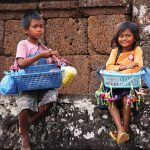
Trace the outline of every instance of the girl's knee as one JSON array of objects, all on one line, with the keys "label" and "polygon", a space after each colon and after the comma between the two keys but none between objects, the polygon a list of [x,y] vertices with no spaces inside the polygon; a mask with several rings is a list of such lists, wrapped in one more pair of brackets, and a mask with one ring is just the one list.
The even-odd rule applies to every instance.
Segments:
[{"label": "girl's knee", "polygon": [[112,103],[108,105],[108,110],[110,111],[114,109],[114,108],[118,108],[116,106],[116,104],[112,104]]}]

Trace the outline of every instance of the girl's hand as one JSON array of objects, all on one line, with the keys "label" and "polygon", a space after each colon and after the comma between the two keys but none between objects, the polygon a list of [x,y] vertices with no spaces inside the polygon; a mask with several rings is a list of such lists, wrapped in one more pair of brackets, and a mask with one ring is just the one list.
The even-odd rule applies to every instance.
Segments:
[{"label": "girl's hand", "polygon": [[59,55],[58,51],[55,51],[51,50],[51,55],[54,55],[59,56]]},{"label": "girl's hand", "polygon": [[40,53],[40,57],[44,57],[47,58],[52,56],[53,55],[59,56],[58,51],[54,51],[50,49],[48,50],[43,51]]},{"label": "girl's hand", "polygon": [[47,50],[43,51],[39,54],[41,58],[42,57],[47,58],[51,56],[52,55],[52,51],[50,50]]},{"label": "girl's hand", "polygon": [[140,65],[136,62],[133,62],[128,65],[126,65],[126,69],[132,69],[139,66]]}]

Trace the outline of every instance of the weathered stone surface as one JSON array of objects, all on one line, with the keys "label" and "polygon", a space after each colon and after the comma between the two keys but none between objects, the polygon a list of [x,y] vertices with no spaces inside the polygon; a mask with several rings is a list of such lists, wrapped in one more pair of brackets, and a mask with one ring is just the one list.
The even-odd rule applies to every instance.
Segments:
[{"label": "weathered stone surface", "polygon": [[58,50],[60,54],[69,54],[74,55],[78,54],[82,55],[83,54],[87,54],[87,19],[80,19],[76,18],[76,19],[71,18],[65,19],[60,19],[56,18],[58,19],[50,19],[47,21],[46,28],[46,38],[48,45],[48,47],[50,47],[55,50]]},{"label": "weathered stone surface", "polygon": [[[109,28],[113,25],[112,19],[113,21],[113,17],[111,16],[107,16],[107,17],[104,15],[100,16],[93,16],[89,17],[88,22],[88,34],[89,40],[88,45],[88,49],[91,55],[93,50],[94,51],[102,53],[109,53],[111,49],[110,48],[110,44],[109,44],[112,38],[113,34],[113,28]],[[106,38],[101,38],[104,37]],[[109,21],[109,25],[108,23]]]},{"label": "weathered stone surface", "polygon": [[150,57],[150,51],[149,46],[150,48],[150,42],[144,42],[144,43],[142,47],[143,51],[143,57],[144,55],[143,61],[144,59],[144,65],[149,66],[150,68],[150,63],[149,59]]},{"label": "weathered stone surface", "polygon": [[92,71],[90,75],[90,79],[89,82],[90,80],[89,85],[89,93],[95,93],[95,91],[99,89],[100,85],[100,81],[98,80],[97,73],[96,71]]},{"label": "weathered stone surface", "polygon": [[149,54],[150,38],[150,24],[149,26],[150,20],[150,1],[148,0],[133,0],[132,5],[133,3],[133,15],[132,13],[133,18],[132,19],[137,22],[140,26],[142,33],[141,31],[141,35],[142,43],[141,41],[143,51],[144,61],[144,65],[146,65],[150,66],[149,58],[150,58]]},{"label": "weathered stone surface", "polygon": [[105,7],[104,6],[108,7],[113,6],[126,6],[127,5],[127,1],[125,0],[114,0],[116,1],[112,0],[79,0],[79,6],[82,7],[99,7],[97,6],[101,7]]},{"label": "weathered stone surface", "polygon": [[20,11],[22,12],[18,11],[20,12],[11,11],[13,12],[9,11],[1,11],[0,14],[0,19],[3,20],[8,20],[21,19],[22,17],[25,13],[25,11]]},{"label": "weathered stone surface", "polygon": [[47,19],[52,18],[76,18],[81,16],[79,11],[72,9],[70,10],[41,10],[40,12],[42,13],[43,17]]},{"label": "weathered stone surface", "polygon": [[89,66],[91,66],[91,70],[94,71],[95,71],[100,67],[101,67],[106,64],[107,58],[108,60],[109,55],[93,55],[90,57],[90,61],[91,65]]},{"label": "weathered stone surface", "polygon": [[[30,131],[31,138],[30,140],[32,149],[43,149],[47,150],[52,149],[98,149],[105,149],[103,150],[112,149],[121,149],[125,150],[132,149],[150,149],[149,139],[150,140],[149,134],[150,130],[149,124],[150,122],[150,109],[149,96],[146,96],[145,101],[141,106],[138,112],[134,112],[132,115],[131,120],[129,132],[130,136],[130,140],[124,144],[118,146],[112,139],[109,135],[109,131],[115,130],[114,125],[110,116],[109,112],[106,110],[101,110],[96,107],[96,102],[94,96],[86,95],[85,94],[80,96],[78,95],[70,95],[72,96],[60,95],[59,98],[59,103],[57,103],[56,107],[48,112],[45,118],[44,118],[37,123],[31,126]],[[0,149],[19,149],[21,141],[18,132],[17,125],[8,123],[13,122],[16,108],[15,101],[14,97],[8,97],[0,96],[0,119],[1,125],[0,127],[4,126],[6,128],[0,128]],[[13,114],[10,117],[10,111]]]},{"label": "weathered stone surface", "polygon": [[139,6],[144,5],[148,7],[150,6],[150,1],[148,0],[132,0],[133,7],[135,6],[133,5],[138,5]]},{"label": "weathered stone surface", "polygon": [[0,81],[4,75],[4,73],[3,72],[7,70],[9,70],[10,67],[13,63],[15,59],[14,57],[10,57],[0,56]]},{"label": "weathered stone surface", "polygon": [[24,37],[25,39],[25,34],[23,32],[20,21],[16,20],[8,20],[10,21],[6,21],[5,27],[5,31],[4,46],[4,53],[8,55],[13,55],[14,57],[16,53],[16,49],[17,45],[21,39],[22,40]]},{"label": "weathered stone surface", "polygon": [[37,5],[38,4],[31,2],[33,3],[22,3],[18,2],[20,3],[16,2],[12,3],[11,2],[9,3],[0,3],[0,7],[1,5],[0,10],[1,11],[8,11],[6,10],[12,11],[21,10],[19,11],[26,10],[32,10],[36,9]]},{"label": "weathered stone surface", "polygon": [[133,20],[135,20],[141,25],[145,24],[148,25],[149,25],[150,19],[150,10],[149,5],[150,7],[150,2],[147,0],[143,0],[139,1],[139,0],[138,1],[134,0],[133,3]]},{"label": "weathered stone surface", "polygon": [[80,7],[80,12],[82,17],[99,16],[97,15],[109,15],[118,14],[116,15],[128,14],[129,12],[129,10],[125,8],[120,7],[116,9],[117,8],[113,7],[107,8],[103,7],[101,8],[91,8],[93,9],[89,8],[83,8],[85,9],[81,8]]},{"label": "weathered stone surface", "polygon": [[60,93],[77,93],[75,94],[80,93],[88,93],[89,91],[89,87],[88,83],[89,85],[90,69],[90,61],[88,56],[76,55],[78,56],[67,56],[63,57],[65,58],[69,61],[71,62],[72,66],[76,68],[77,72],[77,75],[70,84],[65,86],[60,89]]},{"label": "weathered stone surface", "polygon": [[0,54],[1,54],[3,50],[3,46],[4,36],[4,21],[2,20],[0,20]]},{"label": "weathered stone surface", "polygon": [[76,0],[70,0],[68,1],[62,0],[60,1],[43,1],[39,3],[39,8],[42,9],[67,9],[78,8],[78,1]]},{"label": "weathered stone surface", "polygon": [[141,41],[150,41],[150,25],[142,25],[141,27],[140,25],[141,35],[140,33]]},{"label": "weathered stone surface", "polygon": [[111,41],[113,37],[115,30],[116,32],[115,26],[121,21],[125,20],[125,16],[123,15],[103,15],[99,16],[93,16],[89,17],[88,22],[88,49],[90,54],[92,55],[93,51],[97,53],[103,53],[107,54],[110,53],[111,49]]},{"label": "weathered stone surface", "polygon": [[125,15],[115,15],[114,18],[114,30],[113,34],[115,34],[117,30],[119,23],[123,22],[124,21],[130,21],[130,20],[129,16]]},{"label": "weathered stone surface", "polygon": [[97,74],[96,72],[98,68],[103,66],[105,65],[107,60],[109,56],[110,55],[92,55],[90,58],[90,64],[92,72],[90,73],[89,88],[89,93],[93,93],[99,88],[100,84],[99,80],[98,79]]}]

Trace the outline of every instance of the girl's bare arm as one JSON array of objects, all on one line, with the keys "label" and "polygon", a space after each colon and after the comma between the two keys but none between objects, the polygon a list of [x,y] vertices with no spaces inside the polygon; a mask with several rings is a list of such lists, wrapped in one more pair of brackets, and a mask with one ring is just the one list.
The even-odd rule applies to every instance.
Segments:
[{"label": "girl's bare arm", "polygon": [[127,65],[122,65],[119,67],[119,71],[122,71],[128,69],[132,69],[136,67],[139,67],[139,64],[137,62],[133,62]]}]

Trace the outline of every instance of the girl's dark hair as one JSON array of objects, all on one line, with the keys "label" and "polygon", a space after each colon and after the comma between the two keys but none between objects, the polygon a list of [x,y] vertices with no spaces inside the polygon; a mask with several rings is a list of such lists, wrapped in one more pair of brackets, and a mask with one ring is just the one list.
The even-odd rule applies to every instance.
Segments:
[{"label": "girl's dark hair", "polygon": [[36,19],[34,20],[38,20],[43,19],[42,15],[37,12],[30,12],[26,13],[23,17],[21,21],[22,25],[22,26],[24,29],[28,29],[31,23],[31,20]]},{"label": "girl's dark hair", "polygon": [[126,21],[121,23],[120,23],[118,27],[118,29],[111,42],[111,46],[112,48],[119,47],[117,48],[122,49],[122,46],[119,44],[118,39],[119,36],[124,30],[129,29],[131,29],[129,30],[133,33],[135,41],[134,42],[132,46],[132,50],[133,49],[140,44],[140,37],[139,33],[140,31],[138,25],[135,23],[130,21]]}]

